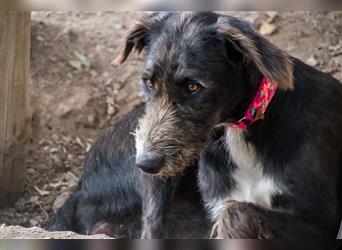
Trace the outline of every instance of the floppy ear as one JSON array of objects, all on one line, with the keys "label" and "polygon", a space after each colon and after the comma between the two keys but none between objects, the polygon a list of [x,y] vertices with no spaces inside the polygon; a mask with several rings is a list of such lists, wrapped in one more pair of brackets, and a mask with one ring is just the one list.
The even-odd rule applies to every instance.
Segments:
[{"label": "floppy ear", "polygon": [[217,21],[217,30],[227,41],[231,43],[250,61],[252,61],[261,73],[269,78],[272,82],[276,82],[281,89],[293,89],[293,64],[289,55],[285,52],[279,49],[251,27],[249,23],[237,19],[232,17],[224,16],[220,16]]},{"label": "floppy ear", "polygon": [[133,27],[126,35],[124,41],[124,45],[120,53],[112,62],[113,65],[117,66],[121,64],[125,61],[132,50],[133,49],[140,53],[145,46],[146,46],[148,33],[152,27],[152,23],[150,19],[151,18],[143,18],[136,22],[136,23]]},{"label": "floppy ear", "polygon": [[111,63],[116,66],[121,64],[125,61],[132,50],[133,49],[139,53],[146,47],[149,38],[149,34],[152,30],[165,16],[157,13],[156,13],[149,16],[141,18],[137,21],[131,30],[129,30],[125,37],[123,47],[120,53]]}]

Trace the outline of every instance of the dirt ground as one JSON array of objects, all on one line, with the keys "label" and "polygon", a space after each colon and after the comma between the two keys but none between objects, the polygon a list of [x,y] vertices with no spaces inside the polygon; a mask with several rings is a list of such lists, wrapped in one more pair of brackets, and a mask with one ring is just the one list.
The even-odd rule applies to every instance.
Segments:
[{"label": "dirt ground", "polygon": [[[107,12],[103,13],[47,12],[37,12],[32,14],[32,39],[31,62],[30,96],[33,115],[33,127],[27,166],[27,186],[23,197],[12,207],[1,210],[0,224],[44,227],[56,210],[62,205],[69,193],[77,183],[82,171],[82,163],[85,155],[101,130],[108,127],[138,104],[144,101],[144,97],[137,85],[138,74],[143,59],[132,54],[123,66],[115,68],[110,65],[111,60],[117,55],[123,34],[142,13],[121,13]],[[323,71],[328,72],[342,82],[342,12],[325,13],[281,12],[250,13],[239,12],[229,14],[246,19],[277,45],[294,56]]]}]

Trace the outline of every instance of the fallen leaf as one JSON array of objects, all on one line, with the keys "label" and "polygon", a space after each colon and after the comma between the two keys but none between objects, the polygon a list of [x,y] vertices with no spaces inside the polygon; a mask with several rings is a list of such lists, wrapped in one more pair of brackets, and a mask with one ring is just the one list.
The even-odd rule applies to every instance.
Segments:
[{"label": "fallen leaf", "polygon": [[81,70],[82,66],[82,65],[81,61],[77,60],[73,60],[69,61],[69,64],[74,68],[78,70]]},{"label": "fallen leaf", "polygon": [[90,67],[90,63],[87,58],[83,55],[77,52],[73,53],[76,55],[78,59],[81,63],[82,65],[86,67]]},{"label": "fallen leaf", "polygon": [[55,183],[50,183],[49,186],[53,188],[55,188],[65,185],[66,185],[68,184],[61,181],[59,181]]},{"label": "fallen leaf", "polygon": [[30,219],[29,221],[31,226],[35,226],[39,224],[39,222],[38,221],[34,219]]},{"label": "fallen leaf", "polygon": [[34,186],[35,190],[40,194],[38,195],[44,196],[49,194],[50,192],[49,191],[40,189],[36,186]]},{"label": "fallen leaf", "polygon": [[67,182],[68,187],[70,188],[76,186],[78,183],[79,178],[74,174],[70,171],[68,171],[68,172],[64,174],[63,179],[65,179]]},{"label": "fallen leaf", "polygon": [[70,192],[65,192],[61,194],[55,199],[55,200],[53,204],[52,208],[55,213],[61,208],[70,195]]},{"label": "fallen leaf", "polygon": [[77,144],[82,148],[85,148],[85,146],[79,137],[75,137],[77,138],[75,139]]},{"label": "fallen leaf", "polygon": [[74,53],[77,58],[73,60],[70,60],[69,63],[71,66],[78,70],[81,70],[83,66],[87,68],[91,67],[90,66],[90,63],[88,59],[83,55],[77,52],[74,52]]},{"label": "fallen leaf", "polygon": [[330,45],[328,48],[329,52],[330,51],[338,50],[342,48],[342,44],[339,44],[335,45]]}]

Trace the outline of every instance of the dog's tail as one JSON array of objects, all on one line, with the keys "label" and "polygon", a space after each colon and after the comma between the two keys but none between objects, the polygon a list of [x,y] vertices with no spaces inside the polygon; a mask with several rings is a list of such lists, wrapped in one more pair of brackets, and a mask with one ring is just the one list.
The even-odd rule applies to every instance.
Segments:
[{"label": "dog's tail", "polygon": [[75,214],[80,195],[80,190],[81,182],[80,182],[75,190],[66,201],[63,206],[59,209],[55,215],[49,223],[46,229],[49,231],[77,231],[77,228],[78,222],[76,221]]}]

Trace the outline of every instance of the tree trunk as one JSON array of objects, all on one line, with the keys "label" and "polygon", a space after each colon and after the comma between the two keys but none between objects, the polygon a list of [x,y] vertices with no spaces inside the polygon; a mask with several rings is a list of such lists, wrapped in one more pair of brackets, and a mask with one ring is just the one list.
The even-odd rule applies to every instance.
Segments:
[{"label": "tree trunk", "polygon": [[8,206],[15,202],[24,189],[25,185],[26,149],[28,140],[30,136],[30,130],[31,116],[29,111],[28,98],[29,63],[30,47],[30,12],[23,12],[0,11],[0,207]]}]

